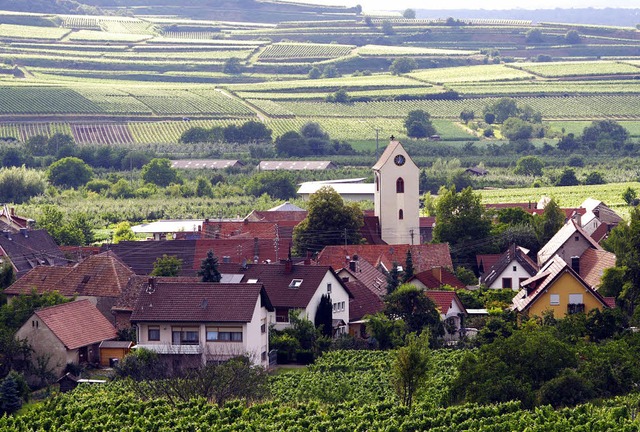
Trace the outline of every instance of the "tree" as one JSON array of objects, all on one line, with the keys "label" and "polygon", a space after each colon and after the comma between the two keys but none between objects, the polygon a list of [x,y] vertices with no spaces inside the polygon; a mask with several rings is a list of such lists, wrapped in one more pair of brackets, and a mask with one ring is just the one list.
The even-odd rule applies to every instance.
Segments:
[{"label": "tree", "polygon": [[452,188],[446,189],[441,193],[436,205],[436,224],[433,234],[434,242],[447,242],[451,245],[455,245],[468,241],[485,238],[489,234],[491,226],[491,221],[486,214],[480,200],[480,196],[473,193],[472,188],[469,187],[458,193]]},{"label": "tree", "polygon": [[372,338],[376,342],[379,349],[384,350],[390,349],[402,345],[404,336],[406,335],[406,325],[402,319],[394,319],[390,318],[382,312],[379,312],[374,315],[369,315],[365,316],[366,321],[366,331]]},{"label": "tree", "polygon": [[399,348],[395,355],[394,361],[391,367],[391,383],[402,404],[411,409],[412,404],[414,397],[426,383],[427,376],[430,366],[430,355],[428,334],[424,333],[417,337],[414,333],[407,335],[407,341],[406,346]]},{"label": "tree", "polygon": [[407,19],[414,19],[416,18],[416,14],[415,10],[411,9],[406,9],[403,13],[403,17]]},{"label": "tree", "polygon": [[73,137],[67,134],[60,133],[56,133],[48,139],[47,148],[48,146],[48,154],[58,154],[62,151],[73,151],[75,144]]},{"label": "tree", "polygon": [[336,93],[331,94],[326,97],[326,101],[332,103],[341,103],[346,104],[351,102],[351,97],[350,97],[345,89],[340,89],[335,92]]},{"label": "tree", "polygon": [[400,280],[398,267],[398,263],[394,261],[391,267],[386,276],[387,285],[386,289],[387,295],[391,294],[397,289],[400,284]]},{"label": "tree", "polygon": [[572,44],[577,44],[581,43],[581,38],[579,33],[575,30],[570,30],[565,34],[564,38],[567,43]]},{"label": "tree", "polygon": [[401,57],[394,60],[390,66],[389,70],[392,74],[397,75],[401,74],[408,73],[417,68],[417,64],[414,58],[406,57]]},{"label": "tree", "polygon": [[309,71],[308,76],[308,78],[313,79],[318,79],[322,76],[322,72],[317,66],[313,66]]},{"label": "tree", "polygon": [[223,69],[223,73],[228,74],[238,74],[242,73],[242,66],[241,61],[239,58],[231,57],[224,62]]},{"label": "tree", "polygon": [[501,98],[494,102],[485,106],[483,109],[483,113],[485,114],[485,121],[490,124],[494,121],[489,122],[486,116],[489,113],[494,114],[495,118],[493,120],[498,123],[503,123],[507,119],[511,117],[518,117],[520,111],[518,108],[517,103],[513,98]]},{"label": "tree", "polygon": [[510,140],[526,140],[531,138],[533,133],[533,126],[528,122],[516,117],[510,117],[504,121],[501,130],[502,135]]},{"label": "tree", "polygon": [[201,268],[198,272],[198,275],[202,277],[202,282],[220,282],[222,277],[218,269],[218,258],[214,254],[213,250],[211,249],[207,252],[207,256],[202,260],[201,264]]},{"label": "tree", "polygon": [[542,176],[542,171],[544,164],[540,159],[534,156],[524,156],[518,160],[516,165],[515,174],[522,175],[539,177]]},{"label": "tree", "polygon": [[67,157],[54,162],[47,171],[47,177],[51,183],[60,186],[73,188],[77,188],[84,185],[93,178],[93,170],[80,159],[75,157]]},{"label": "tree", "polygon": [[542,245],[546,244],[558,231],[565,224],[565,215],[555,200],[551,199],[546,205],[542,214],[534,219],[539,242]]},{"label": "tree", "polygon": [[340,76],[340,74],[338,70],[334,64],[328,64],[323,70],[323,77],[328,78],[335,78]]},{"label": "tree", "polygon": [[412,255],[411,248],[408,248],[407,251],[405,265],[403,274],[402,279],[402,283],[407,283],[414,275],[414,269]]},{"label": "tree", "polygon": [[575,171],[571,168],[564,168],[560,176],[556,182],[556,186],[571,186],[578,185],[579,181],[576,176]]},{"label": "tree", "polygon": [[290,157],[302,157],[310,154],[310,149],[304,136],[294,131],[289,131],[276,138],[275,145],[276,151],[279,156]]},{"label": "tree", "polygon": [[196,197],[206,197],[213,198],[213,189],[211,183],[207,178],[201,176],[196,179]]},{"label": "tree", "polygon": [[295,182],[295,177],[289,172],[282,170],[277,170],[273,171],[267,171],[255,174],[251,178],[245,185],[245,191],[250,195],[257,197],[267,193],[271,198],[285,200],[295,197],[297,193]]},{"label": "tree", "polygon": [[27,150],[34,156],[45,156],[48,152],[48,140],[46,136],[40,135],[36,135],[27,139],[26,146]]},{"label": "tree", "polygon": [[391,319],[399,318],[405,322],[408,332],[414,332],[419,335],[426,328],[428,327],[433,337],[432,342],[436,341],[437,337],[442,336],[444,332],[440,319],[440,315],[433,301],[427,297],[423,291],[415,286],[410,284],[403,284],[396,289],[393,293],[387,295],[384,299],[385,306],[384,313]]},{"label": "tree", "polygon": [[45,177],[42,172],[28,169],[24,167],[13,167],[0,169],[0,195],[4,202],[22,203],[34,196],[40,195],[44,193],[46,185]]},{"label": "tree", "polygon": [[460,114],[459,118],[464,122],[466,123],[473,120],[475,118],[475,114],[474,111],[470,110],[463,110]]},{"label": "tree", "polygon": [[333,306],[331,298],[329,294],[322,294],[316,313],[314,321],[316,328],[322,327],[322,333],[324,336],[331,337],[333,334],[333,329],[332,318]]},{"label": "tree", "polygon": [[264,123],[256,121],[249,121],[242,124],[240,131],[242,135],[242,143],[270,142],[272,138],[272,130],[267,127]]},{"label": "tree", "polygon": [[572,132],[561,138],[557,145],[558,149],[562,151],[568,152],[572,152],[578,150],[581,145],[579,140],[575,138],[575,136]]},{"label": "tree", "polygon": [[118,243],[122,241],[130,241],[135,240],[135,235],[131,229],[130,223],[125,221],[119,223],[116,227],[113,233],[113,243]]},{"label": "tree", "polygon": [[623,193],[622,197],[626,204],[630,206],[635,205],[636,200],[637,196],[637,192],[632,188],[629,186]]},{"label": "tree", "polygon": [[526,42],[532,44],[542,43],[544,41],[543,34],[541,30],[537,28],[534,28],[527,31],[525,38]]},{"label": "tree", "polygon": [[0,384],[0,413],[12,414],[20,409],[22,405],[22,399],[19,392],[18,386],[12,375],[8,375]]},{"label": "tree", "polygon": [[589,126],[585,127],[582,134],[582,141],[583,145],[591,149],[596,149],[604,151],[619,150],[629,138],[629,133],[625,128],[615,121],[611,120],[599,120],[594,122]]},{"label": "tree", "polygon": [[408,114],[404,121],[404,125],[407,131],[407,136],[414,138],[422,138],[434,135],[436,131],[432,123],[429,113],[422,110],[411,110]]},{"label": "tree", "polygon": [[396,34],[395,33],[395,31],[391,22],[392,21],[387,20],[383,20],[382,23],[382,30],[384,34],[388,36]]},{"label": "tree", "polygon": [[308,138],[316,138],[325,140],[329,140],[329,134],[323,130],[320,124],[316,122],[307,122],[300,128],[300,133],[303,137]]},{"label": "tree", "polygon": [[345,204],[341,196],[330,186],[325,186],[310,196],[308,204],[308,216],[294,228],[293,236],[294,248],[297,254],[304,255],[307,251],[314,252],[322,250],[326,245],[343,244],[359,244],[362,238],[359,230],[364,224],[362,211],[357,203]]},{"label": "tree", "polygon": [[183,132],[179,138],[179,142],[186,143],[197,143],[210,142],[211,135],[209,130],[205,128],[201,127],[192,127]]},{"label": "tree", "polygon": [[179,275],[182,269],[183,260],[178,258],[174,255],[168,256],[170,255],[163,254],[163,256],[156,259],[153,266],[153,270],[149,275],[154,276],[175,277]]},{"label": "tree", "polygon": [[163,187],[165,187],[173,183],[179,183],[179,179],[177,171],[171,167],[171,160],[164,158],[154,158],[147,164],[143,166],[141,175],[144,182],[154,184]]},{"label": "tree", "polygon": [[592,171],[584,177],[584,184],[606,184],[606,182],[601,172],[596,171]]}]

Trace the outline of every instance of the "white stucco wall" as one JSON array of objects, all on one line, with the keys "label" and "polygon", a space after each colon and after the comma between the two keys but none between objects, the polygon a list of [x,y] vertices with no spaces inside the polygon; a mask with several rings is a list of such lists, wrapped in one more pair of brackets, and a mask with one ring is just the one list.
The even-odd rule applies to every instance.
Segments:
[{"label": "white stucco wall", "polygon": [[[374,197],[374,214],[380,218],[381,238],[389,244],[412,244],[411,231],[413,231],[413,244],[420,244],[419,215],[419,169],[411,159],[403,147],[399,145],[396,150],[375,174],[376,179],[379,184]],[[404,193],[396,193],[396,180],[401,177],[404,181]],[[406,161],[403,166],[397,166],[394,162],[394,158],[398,155],[404,156]],[[403,220],[399,219],[399,209],[403,209]]]},{"label": "white stucco wall", "polygon": [[[526,279],[532,277],[517,260],[513,260],[494,281],[488,288],[495,289],[503,289],[503,278],[512,278],[512,290],[518,292],[520,289],[519,283],[520,279]],[[514,272],[514,266],[516,269]]]},{"label": "white stucco wall", "polygon": [[61,376],[63,371],[68,363],[78,363],[78,354],[77,350],[68,351],[64,345],[44,323],[34,314],[29,319],[17,332],[15,338],[18,339],[26,339],[33,350],[32,357],[32,361],[35,362],[37,357],[42,356],[49,356],[49,366],[57,377]]}]

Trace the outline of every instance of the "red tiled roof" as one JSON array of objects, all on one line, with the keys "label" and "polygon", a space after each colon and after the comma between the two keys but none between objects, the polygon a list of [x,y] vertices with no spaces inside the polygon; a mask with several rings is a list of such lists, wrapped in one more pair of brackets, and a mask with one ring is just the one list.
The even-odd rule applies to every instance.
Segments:
[{"label": "red tiled roof", "polygon": [[392,267],[393,262],[403,265],[405,264],[407,251],[411,247],[413,263],[416,273],[436,267],[444,267],[453,268],[448,244],[442,243],[443,244],[403,245],[354,245],[328,246],[323,249],[319,255],[317,261],[321,265],[329,265],[335,268],[341,268],[345,266],[347,256],[352,257],[356,255],[361,259],[367,261],[376,267],[380,262],[388,269]]},{"label": "red tiled roof", "polygon": [[28,230],[20,233],[8,233],[5,235],[0,235],[0,253],[6,255],[11,261],[17,272],[17,277],[20,278],[34,267],[42,265],[49,266],[66,266],[68,262],[53,239],[46,230]]},{"label": "red tiled roof", "polygon": [[39,317],[42,321],[66,347],[68,349],[74,349],[100,342],[104,340],[114,339],[117,336],[115,328],[110,323],[89,300],[80,300],[46,308],[36,311],[35,315]]},{"label": "red tiled roof", "polygon": [[384,304],[380,297],[373,292],[361,282],[357,280],[354,280],[345,284],[353,295],[353,299],[350,300],[349,305],[349,321],[356,321],[361,319],[366,315],[371,315],[380,311],[384,308]]},{"label": "red tiled roof", "polygon": [[72,269],[68,267],[42,266],[38,266],[26,273],[23,277],[19,279],[3,291],[8,295],[15,295],[28,294],[35,289],[39,294],[55,291],[58,284]]},{"label": "red tiled roof", "polygon": [[455,288],[464,289],[466,287],[455,275],[445,268],[438,267],[415,274],[414,277],[409,280],[410,283],[412,279],[417,279],[427,287],[427,289],[438,289],[445,285],[447,285]]},{"label": "red tiled roof", "polygon": [[476,256],[476,262],[479,269],[482,268],[485,273],[501,258],[502,254],[480,254]]},{"label": "red tiled roof", "polygon": [[361,282],[367,288],[380,297],[386,296],[386,276],[367,261],[363,260],[352,261],[356,269],[351,271],[351,262],[347,264],[344,268],[353,278]]},{"label": "red tiled roof", "polygon": [[436,220],[437,219],[433,216],[430,216],[426,217],[420,217],[419,220],[419,224],[420,228],[430,228],[434,227]]},{"label": "red tiled roof", "polygon": [[605,223],[601,223],[591,234],[591,238],[593,238],[596,242],[600,243],[607,237],[609,230],[609,228]]},{"label": "red tiled roof", "polygon": [[[244,270],[239,264],[223,264],[218,267],[220,272],[226,274],[243,274],[242,282],[246,282],[250,279],[255,279],[264,286],[272,304],[276,307],[301,308],[306,308],[327,273],[332,272],[339,283],[349,292],[346,286],[329,266],[303,265],[292,265],[291,272],[287,272],[285,264],[248,264]],[[303,282],[296,288],[289,288],[293,279],[299,279]]]},{"label": "red tiled roof", "polygon": [[517,261],[530,276],[534,275],[538,270],[537,264],[519,247],[513,242],[509,247],[492,266],[488,268],[486,266],[484,273],[480,279],[480,283],[490,286],[494,283],[496,279],[502,275],[504,271],[513,261]]},{"label": "red tiled roof", "polygon": [[604,297],[604,300],[608,307],[613,308],[617,307],[616,306],[616,301],[615,297]]},{"label": "red tiled roof", "polygon": [[597,250],[588,248],[580,257],[579,262],[580,267],[579,272],[581,277],[592,287],[596,290],[600,285],[602,276],[605,269],[613,267],[616,265],[616,258],[615,254],[602,250]]},{"label": "red tiled roof", "polygon": [[458,305],[465,314],[466,312],[456,293],[453,291],[447,291],[429,290],[424,292],[434,303],[442,315],[446,315],[454,301],[458,303]]},{"label": "red tiled roof", "polygon": [[267,309],[272,310],[270,303],[262,285],[256,284],[186,283],[164,282],[157,282],[149,284],[146,290],[140,294],[131,317],[132,322],[146,321],[165,322],[251,322],[258,299],[262,297],[262,303]]},{"label": "red tiled roof", "polygon": [[[286,221],[295,221],[299,222],[305,219],[307,215],[308,211],[258,211],[254,210],[246,217],[251,221],[275,222]],[[216,223],[213,221],[209,223]]]},{"label": "red tiled roof", "polygon": [[538,252],[538,264],[543,265],[552,257],[557,253],[557,252],[568,240],[572,238],[574,234],[578,234],[584,238],[589,243],[591,247],[598,250],[602,249],[598,243],[581,227],[572,219],[571,218]]},{"label": "red tiled roof", "polygon": [[555,255],[542,267],[536,275],[522,282],[523,289],[519,291],[513,299],[513,307],[521,312],[529,308],[546,290],[555,281],[564,273],[569,273],[580,283],[584,286],[586,291],[590,292],[601,304],[607,306],[607,304],[602,296],[587,283],[559,256]]},{"label": "red tiled roof", "polygon": [[193,260],[193,270],[200,270],[202,260],[206,258],[208,250],[213,250],[215,255],[222,264],[224,257],[229,257],[230,261],[236,264],[240,264],[245,260],[249,263],[253,263],[256,256],[258,257],[258,262],[262,263],[267,260],[274,262],[287,257],[289,245],[292,241],[283,239],[276,243],[270,239],[258,239],[257,242],[254,238],[240,239],[214,239],[198,240],[195,245],[195,250]]},{"label": "red tiled roof", "polygon": [[[134,275],[129,280],[115,304],[112,308],[112,310],[126,311],[133,311],[136,303],[141,292],[147,288],[149,280],[149,276],[144,276]],[[202,278],[198,276],[188,277],[182,277],[155,277],[156,282],[185,283],[187,284],[201,282]]]},{"label": "red tiled roof", "polygon": [[116,254],[121,261],[131,268],[136,274],[143,275],[149,275],[153,270],[156,259],[161,257],[165,254],[169,256],[175,256],[182,261],[182,266],[181,275],[186,276],[195,276],[194,267],[194,255],[196,244],[196,240],[162,240],[158,241],[127,241],[109,246],[109,250]]},{"label": "red tiled roof", "polygon": [[[298,224],[301,220],[282,220],[260,221],[251,221],[246,219],[242,221],[207,221],[203,222],[202,234],[204,239],[223,239],[239,237],[251,238],[268,239],[272,240],[279,236],[280,239],[291,238],[291,234],[292,228]],[[282,228],[290,228],[283,232]],[[272,212],[276,214],[281,212]]]}]

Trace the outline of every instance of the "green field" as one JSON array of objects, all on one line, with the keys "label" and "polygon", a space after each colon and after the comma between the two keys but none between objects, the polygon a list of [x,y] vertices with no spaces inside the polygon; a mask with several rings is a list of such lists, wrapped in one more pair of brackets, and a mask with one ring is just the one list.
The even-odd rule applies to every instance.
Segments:
[{"label": "green field", "polygon": [[640,68],[635,66],[623,63],[608,61],[602,61],[600,62],[571,62],[549,63],[529,63],[513,66],[526,71],[544,77],[558,77],[577,76],[600,75],[609,75],[636,74],[640,73]]}]

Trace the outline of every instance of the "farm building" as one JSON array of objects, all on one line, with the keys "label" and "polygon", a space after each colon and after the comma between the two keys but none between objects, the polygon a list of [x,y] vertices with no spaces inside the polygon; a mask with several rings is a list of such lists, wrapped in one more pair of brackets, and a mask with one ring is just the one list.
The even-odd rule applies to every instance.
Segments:
[{"label": "farm building", "polygon": [[214,169],[237,168],[241,168],[245,164],[238,160],[227,160],[205,159],[188,159],[186,160],[172,160],[172,167],[178,169]]},{"label": "farm building", "polygon": [[261,161],[257,167],[259,171],[280,170],[321,170],[336,169],[337,167],[332,161],[315,161],[299,160],[297,161],[293,160],[291,161]]}]

